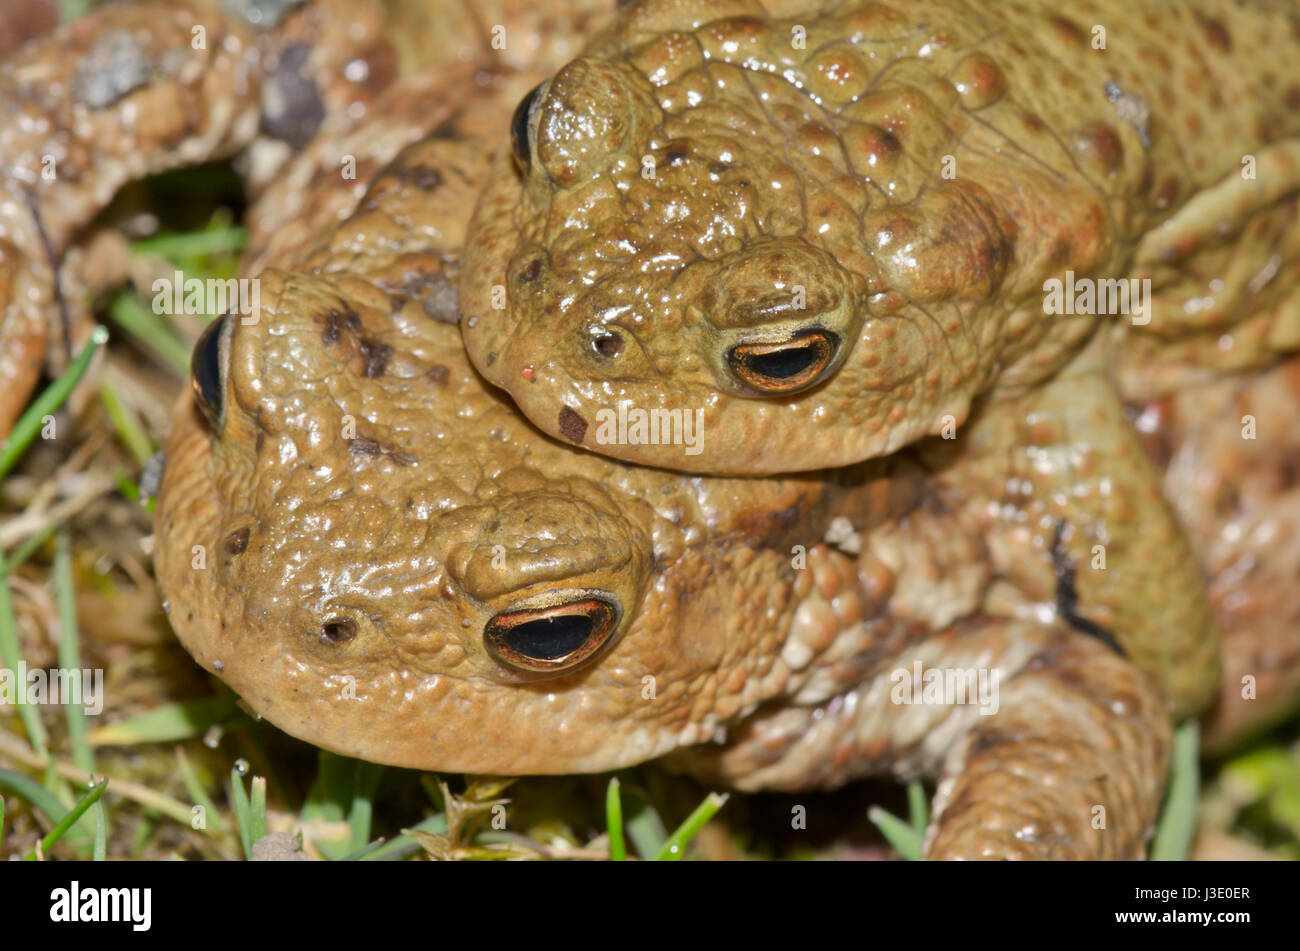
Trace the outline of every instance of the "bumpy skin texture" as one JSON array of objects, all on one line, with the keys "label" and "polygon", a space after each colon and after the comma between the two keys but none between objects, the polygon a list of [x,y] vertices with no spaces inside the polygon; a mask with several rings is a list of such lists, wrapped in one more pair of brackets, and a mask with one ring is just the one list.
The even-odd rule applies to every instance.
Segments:
[{"label": "bumpy skin texture", "polygon": [[[1053,598],[1030,540],[982,520],[942,461],[929,460],[935,479],[908,453],[832,474],[776,479],[697,478],[616,464],[545,439],[473,373],[458,343],[456,286],[471,206],[514,103],[551,68],[544,44],[535,61],[491,58],[404,79],[376,95],[361,124],[339,123],[290,162],[251,215],[248,266],[264,280],[256,324],[229,321],[220,429],[205,426],[188,396],[179,403],[158,512],[158,575],[176,631],[196,657],[284,730],[336,751],[405,766],[480,772],[538,773],[609,769],[669,753],[677,766],[748,789],[832,786],[868,772],[940,778],[926,853],[935,858],[1140,856],[1159,802],[1169,755],[1169,700],[1195,673],[1206,642],[1193,636],[1139,658],[1155,678],[1092,638],[1048,619]],[[483,627],[500,612],[597,593],[623,608],[612,638],[578,670],[549,678],[524,677],[486,652]],[[917,662],[1000,674],[999,712],[985,717],[974,704],[895,704],[895,673]],[[1183,421],[1164,432],[1177,451],[1200,453],[1216,438]],[[976,479],[989,479],[986,452],[957,453]],[[356,155],[361,185],[337,176],[339,154]],[[545,5],[529,7],[530,23],[572,23]],[[996,448],[1002,424],[962,434]],[[1097,806],[1105,807],[1106,829],[1094,829]],[[1022,508],[1044,523],[1057,513]],[[1277,486],[1259,488],[1261,507]]]},{"label": "bumpy skin texture", "polygon": [[[1128,398],[1151,399],[1207,371],[1261,368],[1300,342],[1294,191],[1300,184],[1300,76],[1260,66],[1259,48],[1300,49],[1300,17],[1286,5],[1195,0],[1174,4],[919,3],[671,3],[646,0],[538,92],[520,176],[500,165],[475,213],[461,282],[466,346],[477,367],[545,431],[615,458],[713,473],[791,471],[863,460],[939,434],[954,442],[926,450],[951,501],[991,533],[995,555],[1030,591],[1046,592],[1060,572],[1052,541],[1062,529],[1083,617],[1110,628],[1136,663],[1160,678],[1179,715],[1204,709],[1218,676],[1218,628],[1191,548],[1128,421],[1111,375],[1117,370]],[[1070,318],[1045,312],[1045,280],[1150,279],[1146,314]],[[703,451],[687,457],[662,440],[610,439],[592,422],[614,407],[702,411]],[[733,354],[785,345],[813,360],[812,339],[833,341],[814,356],[825,368],[787,396],[763,395]]]},{"label": "bumpy skin texture", "polygon": [[1208,593],[1224,636],[1221,681],[1217,698],[1204,721],[1204,742],[1213,749],[1239,741],[1243,733],[1267,727],[1295,710],[1300,698],[1300,565],[1300,487],[1296,463],[1300,456],[1300,430],[1295,425],[1295,407],[1300,404],[1300,358],[1293,358],[1267,372],[1246,378],[1231,377],[1187,388],[1141,406],[1135,422],[1164,475],[1164,486],[1209,578]]},{"label": "bumpy skin texture", "polygon": [[27,44],[0,63],[0,303],[0,375],[8,382],[0,396],[0,435],[8,432],[46,363],[59,368],[89,328],[84,302],[65,288],[78,282],[58,273],[58,264],[80,232],[125,182],[165,169],[230,154],[253,141],[259,131],[261,84],[290,44],[320,42],[320,52],[306,70],[324,102],[341,111],[346,103],[369,99],[368,86],[344,81],[340,73],[346,60],[369,53],[381,40],[377,7],[358,4],[355,31],[328,28],[338,3],[324,3],[296,11],[264,33],[224,11],[218,0],[168,1],[110,6],[67,24]]},{"label": "bumpy skin texture", "polygon": [[[63,258],[123,183],[163,170],[227,156],[251,144],[249,183],[256,188],[273,179],[291,152],[318,134],[329,136],[350,128],[397,75],[438,63],[475,62],[480,69],[495,66],[557,68],[577,51],[579,40],[608,17],[607,3],[585,0],[547,11],[523,0],[425,2],[421,0],[327,0],[269,5],[228,0],[146,0],[105,6],[22,46],[0,62],[0,379],[0,438],[8,432],[47,363],[57,370],[90,329],[78,275],[67,273]],[[259,7],[284,10],[279,18],[249,23],[246,13]],[[494,50],[492,26],[509,24],[505,46]],[[331,171],[337,176],[340,158],[334,154]]]},{"label": "bumpy skin texture", "polygon": [[[870,771],[942,777],[929,853],[935,857],[1140,855],[1162,790],[1169,745],[1168,711],[1155,683],[1100,644],[1061,627],[980,617],[991,576],[984,543],[930,495],[918,464],[905,455],[816,478],[704,479],[623,465],[569,449],[537,433],[471,370],[460,346],[447,274],[458,266],[469,207],[486,171],[481,154],[504,130],[509,106],[537,77],[501,74],[377,174],[350,218],[334,231],[297,250],[252,235],[267,250],[258,322],[230,325],[223,423],[216,434],[201,422],[190,399],[180,402],[158,512],[158,573],[177,632],[199,661],[231,683],[255,709],[294,734],[338,751],[407,766],[504,773],[600,770],[676,751],[679,766],[747,788],[830,786]],[[482,629],[494,613],[577,591],[613,594],[625,610],[610,646],[572,674],[528,681],[487,655]],[[893,672],[915,660],[995,668],[1003,678],[1000,713],[984,718],[969,705],[900,707],[889,700]],[[406,91],[394,89],[371,116],[385,128],[406,116]],[[1103,835],[1087,828],[1096,803],[1113,817]],[[819,727],[774,735],[771,724],[786,717]],[[342,620],[350,639],[321,637]],[[1002,722],[1020,739],[994,735]]]},{"label": "bumpy skin texture", "polygon": [[[546,432],[573,440],[559,420],[618,406],[702,409],[711,442],[685,462],[653,442],[601,443],[590,426],[579,441],[588,448],[632,461],[717,473],[770,473],[849,463],[891,451],[966,418],[976,395],[1033,384],[1057,371],[1104,320],[1045,315],[1043,282],[1072,270],[1077,278],[1151,277],[1156,309],[1124,358],[1138,365],[1174,337],[1176,360],[1246,368],[1300,343],[1295,257],[1272,261],[1296,242],[1295,189],[1300,184],[1299,15],[1288,2],[980,3],[947,0],[901,3],[644,0],[549,81],[531,114],[527,174],[512,175],[505,155],[478,209],[462,281],[466,345],[476,366]],[[812,388],[767,399],[732,369],[726,354],[737,344],[772,345],[809,332],[834,334],[841,343]],[[1181,307],[1213,278],[1223,281],[1209,307]],[[1217,338],[1235,329],[1238,344],[1228,354]],[[1259,166],[1256,179],[1241,176],[1247,154]]]}]

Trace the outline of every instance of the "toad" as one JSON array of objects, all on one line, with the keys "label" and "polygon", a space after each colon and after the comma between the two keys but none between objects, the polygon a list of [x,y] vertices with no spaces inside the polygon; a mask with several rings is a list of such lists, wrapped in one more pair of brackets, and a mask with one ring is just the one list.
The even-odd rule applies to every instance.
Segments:
[{"label": "toad", "polygon": [[[545,432],[619,459],[711,474],[784,472],[851,463],[919,444],[953,497],[1040,592],[1052,585],[1056,530],[1076,565],[1080,611],[1115,631],[1125,650],[1147,669],[1169,671],[1168,656],[1188,655],[1186,682],[1165,684],[1182,714],[1201,708],[1215,679],[1214,618],[1195,557],[1125,407],[1219,372],[1257,372],[1300,344],[1295,255],[1300,174],[1300,73],[1272,66],[1300,49],[1300,19],[1284,6],[1219,2],[1090,4],[1070,11],[1051,4],[869,3],[645,3],[637,4],[522,101],[469,233],[461,288],[468,355]],[[704,438],[694,454],[634,431],[595,425],[601,417],[693,413]]]},{"label": "toad", "polygon": [[[742,789],[828,788],[864,773],[939,780],[925,852],[931,857],[1138,857],[1145,847],[1168,767],[1170,711],[1198,705],[1215,690],[1213,622],[1130,632],[1123,617],[1106,616],[1119,650],[1055,593],[1072,573],[1086,592],[1083,568],[1057,565],[1021,534],[986,532],[938,448],[900,453],[833,472],[753,478],[695,477],[679,443],[669,470],[628,465],[567,446],[588,420],[576,410],[557,440],[538,432],[472,370],[459,341],[473,314],[464,304],[469,213],[480,192],[499,184],[485,159],[507,138],[515,105],[557,68],[540,45],[535,61],[467,56],[463,65],[438,61],[377,91],[359,123],[340,119],[288,161],[251,213],[247,271],[262,280],[259,309],[217,321],[194,352],[194,393],[179,401],[158,508],[156,569],[174,628],[198,661],[236,688],[251,707],[290,733],[339,753],[415,768],[515,774],[606,770],[662,756],[673,767]],[[1204,435],[1172,404],[1161,436],[1177,451]],[[968,696],[925,695],[926,674],[976,676]],[[85,221],[104,190],[88,168],[82,193],[68,204]],[[179,147],[173,161],[199,160],[219,136]],[[339,156],[356,155],[362,184],[339,176]],[[1072,378],[1085,393],[1096,371],[1081,364]],[[57,31],[44,59],[72,34]],[[1070,402],[1065,376],[1054,400]],[[1210,613],[1203,591],[1191,610]]]},{"label": "toad", "polygon": [[[489,169],[481,158],[508,125],[509,107],[538,77],[508,72],[470,91],[468,101],[378,171],[344,223],[300,246],[255,233],[253,255],[265,265],[256,319],[226,316],[195,349],[195,393],[179,402],[158,509],[157,571],[174,628],[198,661],[233,686],[255,710],[294,735],[344,754],[416,768],[514,774],[607,770],[661,756],[675,768],[742,789],[830,787],[869,772],[940,779],[926,850],[930,857],[1112,857],[1141,855],[1162,790],[1170,743],[1168,707],[1157,682],[1106,644],[1062,623],[984,613],[991,563],[977,532],[958,530],[915,459],[905,454],[826,474],[777,478],[704,478],[605,460],[541,435],[473,371],[461,347],[454,282],[471,206]],[[922,702],[925,671],[981,671],[994,690],[953,702]],[[336,178],[321,176],[311,208],[340,192]],[[1090,828],[1098,803],[1111,815],[1103,835]],[[372,116],[409,103],[399,88]],[[897,698],[915,680],[915,703]]]}]

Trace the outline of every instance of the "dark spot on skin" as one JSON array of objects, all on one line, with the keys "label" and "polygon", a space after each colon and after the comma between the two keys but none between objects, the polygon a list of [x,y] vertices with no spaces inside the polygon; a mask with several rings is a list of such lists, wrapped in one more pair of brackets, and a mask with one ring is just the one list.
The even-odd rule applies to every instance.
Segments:
[{"label": "dark spot on skin", "polygon": [[1063,42],[1077,44],[1085,43],[1087,39],[1085,32],[1074,22],[1060,15],[1049,16],[1049,22],[1058,36]]},{"label": "dark spot on skin", "polygon": [[322,341],[327,345],[336,344],[344,331],[356,334],[360,332],[362,328],[361,320],[355,311],[350,309],[343,311],[332,309],[323,317]]},{"label": "dark spot on skin", "polygon": [[1278,477],[1281,488],[1289,490],[1295,487],[1297,481],[1298,465],[1297,460],[1290,457],[1286,457],[1281,461],[1278,471]]},{"label": "dark spot on skin", "polygon": [[537,258],[533,258],[521,267],[519,274],[522,281],[531,281],[536,279],[540,272],[541,268],[541,261]]},{"label": "dark spot on skin", "polygon": [[265,432],[259,428],[255,438],[255,452],[260,453],[263,447],[265,439]]},{"label": "dark spot on skin", "polygon": [[1156,209],[1163,209],[1170,207],[1178,197],[1179,191],[1179,185],[1176,179],[1167,178],[1158,187],[1153,197],[1153,204]]},{"label": "dark spot on skin", "polygon": [[593,347],[600,356],[610,360],[615,357],[621,352],[623,345],[622,338],[615,334],[602,334],[593,340]]},{"label": "dark spot on skin", "polygon": [[445,180],[441,172],[437,169],[431,166],[423,164],[403,167],[400,172],[400,177],[414,185],[422,191],[431,191],[442,185]]},{"label": "dark spot on skin", "polygon": [[225,540],[225,549],[228,554],[235,556],[241,554],[246,550],[250,537],[250,528],[246,526],[231,533]]},{"label": "dark spot on skin", "polygon": [[491,366],[496,362],[497,356],[497,352],[490,352],[486,358],[486,365]]},{"label": "dark spot on skin", "polygon": [[374,379],[382,375],[393,353],[393,347],[382,343],[364,339],[360,342],[359,351],[365,363],[363,374],[366,378]]},{"label": "dark spot on skin", "polygon": [[565,406],[560,409],[558,417],[558,426],[563,436],[576,444],[582,444],[588,427],[587,421],[577,412],[570,407]]},{"label": "dark spot on skin", "polygon": [[1199,17],[1207,41],[1211,47],[1220,52],[1227,52],[1231,49],[1232,43],[1230,33],[1221,21],[1207,17]]},{"label": "dark spot on skin", "polygon": [[429,368],[425,375],[438,387],[441,388],[446,386],[450,376],[450,371],[448,367],[444,365],[438,364]]},{"label": "dark spot on skin", "polygon": [[1300,86],[1293,84],[1288,86],[1284,94],[1284,98],[1287,105],[1291,110],[1295,111],[1300,110]]},{"label": "dark spot on skin", "polygon": [[686,143],[672,143],[665,151],[664,155],[665,159],[665,164],[671,167],[680,165],[685,163],[690,154],[690,146]]},{"label": "dark spot on skin", "polygon": [[357,625],[355,621],[349,618],[336,618],[325,621],[322,625],[320,637],[321,643],[339,645],[349,642],[355,638],[357,633]]},{"label": "dark spot on skin", "polygon": [[400,451],[389,445],[381,444],[374,440],[366,437],[356,437],[348,441],[348,450],[350,454],[357,456],[381,456],[400,466],[410,466],[416,463],[417,459],[414,455]]},{"label": "dark spot on skin", "polygon": [[728,171],[733,167],[730,163],[719,161],[714,161],[709,164],[708,169],[714,175],[719,175]]},{"label": "dark spot on skin", "polygon": [[302,148],[314,137],[325,115],[325,108],[315,82],[306,72],[311,49],[306,43],[294,43],[284,50],[273,72],[263,84],[261,92],[262,111],[261,126],[266,133],[296,148]]},{"label": "dark spot on skin", "polygon": [[973,757],[1000,746],[1019,742],[1019,737],[1008,735],[1002,732],[990,729],[978,731],[972,740],[969,747],[968,756]]},{"label": "dark spot on skin", "polygon": [[877,154],[883,156],[892,156],[902,151],[902,144],[893,131],[881,128],[873,141]]},{"label": "dark spot on skin", "polygon": [[1068,553],[1063,539],[1067,523],[1060,520],[1056,526],[1053,538],[1051,552],[1054,570],[1057,576],[1056,603],[1058,614],[1071,628],[1100,641],[1121,657],[1128,656],[1112,631],[1079,613],[1075,565]]}]

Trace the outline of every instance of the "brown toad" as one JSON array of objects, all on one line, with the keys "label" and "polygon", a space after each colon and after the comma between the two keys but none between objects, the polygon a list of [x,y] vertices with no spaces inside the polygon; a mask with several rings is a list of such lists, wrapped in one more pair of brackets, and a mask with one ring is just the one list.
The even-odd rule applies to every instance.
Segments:
[{"label": "brown toad", "polygon": [[[177,631],[199,661],[229,681],[253,707],[293,734],[344,753],[415,767],[509,773],[599,770],[669,754],[676,766],[747,789],[827,787],[865,773],[938,776],[940,783],[927,849],[932,857],[1140,855],[1163,785],[1169,734],[1165,696],[1208,691],[1204,630],[1171,632],[1129,661],[1063,619],[1031,546],[1011,533],[986,537],[955,486],[905,454],[838,473],[778,479],[697,478],[609,462],[562,446],[534,431],[472,372],[458,345],[456,280],[471,206],[514,105],[543,75],[484,56],[409,77],[380,93],[364,119],[312,141],[253,212],[249,267],[264,283],[255,323],[225,318],[196,351],[196,387],[212,421],[205,424],[188,398],[179,405],[158,518],[158,572]],[[925,669],[981,672],[997,689],[980,703],[906,702],[917,664]],[[364,195],[337,174],[340,154],[360,156]],[[1091,827],[1098,803],[1111,815],[1104,834]],[[203,146],[186,145],[175,160],[199,158]],[[1175,422],[1170,438],[1180,444],[1189,426]]]},{"label": "brown toad", "polygon": [[[546,432],[613,458],[706,473],[777,473],[852,463],[920,443],[950,495],[1013,561],[1037,550],[1031,589],[1053,584],[1053,538],[1064,521],[1082,612],[1114,630],[1128,653],[1149,670],[1189,672],[1167,688],[1183,714],[1202,708],[1215,678],[1214,619],[1194,553],[1126,416],[1125,400],[1143,400],[1214,372],[1261,369],[1300,343],[1295,222],[1300,170],[1299,18],[1291,5],[1198,0],[1167,3],[972,4],[959,1],[642,3],[629,10],[519,106],[510,157],[503,154],[475,214],[461,284],[466,347],[477,368]],[[633,431],[622,419],[693,415],[703,436],[698,451],[686,452],[651,426]]]},{"label": "brown toad", "polygon": [[[295,735],[343,753],[414,767],[514,774],[604,770],[666,754],[677,767],[745,789],[826,787],[872,771],[942,778],[927,853],[935,857],[1139,855],[1161,792],[1170,736],[1166,706],[1154,682],[1100,641],[1058,624],[987,616],[980,607],[992,580],[981,539],[952,522],[915,462],[905,455],[832,474],[778,479],[701,478],[610,462],[541,436],[469,369],[447,301],[472,202],[488,166],[480,158],[507,126],[509,107],[538,77],[507,73],[471,90],[466,103],[377,173],[349,219],[303,248],[255,235],[253,257],[266,265],[255,323],[228,316],[195,351],[198,396],[212,422],[205,424],[188,397],[179,405],[158,514],[158,572],[175,629],[198,660],[233,685],[253,708]],[[921,668],[979,671],[997,687],[979,703],[920,702],[893,702]],[[1097,802],[1113,814],[1105,836],[1088,829]],[[395,89],[389,104],[406,116],[406,91]],[[320,188],[337,195],[338,181],[321,175]]]}]

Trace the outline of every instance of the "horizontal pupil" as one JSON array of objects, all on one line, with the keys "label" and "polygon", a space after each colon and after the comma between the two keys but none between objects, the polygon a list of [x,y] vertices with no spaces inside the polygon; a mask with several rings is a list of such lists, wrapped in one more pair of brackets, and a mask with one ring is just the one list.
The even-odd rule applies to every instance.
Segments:
[{"label": "horizontal pupil", "polygon": [[797,375],[807,369],[815,358],[814,348],[807,346],[748,356],[748,361],[752,369],[763,376],[776,379],[786,379]]},{"label": "horizontal pupil", "polygon": [[592,632],[592,619],[586,615],[570,614],[548,617],[526,622],[513,626],[505,638],[510,647],[521,655],[538,660],[557,660],[577,650],[585,644]]}]

